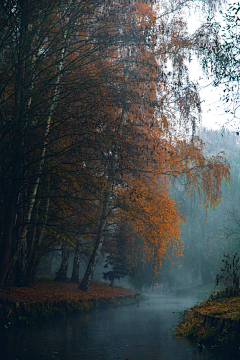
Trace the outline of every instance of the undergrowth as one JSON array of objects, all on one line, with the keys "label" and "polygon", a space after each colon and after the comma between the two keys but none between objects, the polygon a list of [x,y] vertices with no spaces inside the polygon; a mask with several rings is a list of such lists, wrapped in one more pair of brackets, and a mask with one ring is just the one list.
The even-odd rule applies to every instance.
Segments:
[{"label": "undergrowth", "polygon": [[208,299],[190,309],[186,315],[181,313],[182,319],[175,330],[175,335],[188,338],[193,338],[206,345],[228,347],[239,347],[240,337],[240,296],[239,285],[240,279],[239,270],[240,272],[239,258],[236,253],[232,258],[228,255],[224,255],[222,262],[223,264],[220,275],[217,275],[214,290]]},{"label": "undergrowth", "polygon": [[222,263],[223,261],[224,265],[221,269],[221,275],[217,274],[215,282],[215,287],[213,291],[208,300],[210,301],[225,298],[229,298],[234,297],[240,295],[239,285],[240,281],[240,277],[239,270],[240,272],[239,258],[236,252],[231,259],[229,254],[223,256]]}]

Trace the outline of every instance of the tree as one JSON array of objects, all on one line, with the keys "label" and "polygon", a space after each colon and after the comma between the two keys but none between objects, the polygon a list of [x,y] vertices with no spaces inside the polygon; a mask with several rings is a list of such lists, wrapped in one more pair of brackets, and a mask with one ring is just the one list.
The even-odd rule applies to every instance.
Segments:
[{"label": "tree", "polygon": [[68,249],[63,246],[62,249],[62,259],[60,267],[56,275],[55,280],[56,281],[66,281],[67,279],[68,262],[70,253],[69,249]]},{"label": "tree", "polygon": [[80,239],[77,239],[76,246],[75,250],[74,255],[73,269],[71,277],[70,282],[75,283],[79,283],[79,274],[80,258],[82,247],[82,245]]},{"label": "tree", "polygon": [[[219,201],[219,187],[223,176],[228,180],[228,167],[223,158],[205,159],[203,155],[203,143],[193,138],[200,110],[200,101],[195,84],[190,82],[185,63],[193,47],[197,47],[200,42],[199,37],[189,37],[184,21],[176,11],[182,5],[181,1],[167,4],[161,9],[154,7],[151,1],[134,1],[102,2],[97,0],[75,1],[48,1],[44,2],[24,0],[15,4],[3,2],[0,7],[4,26],[2,32],[1,54],[3,61],[1,65],[1,149],[1,221],[2,225],[0,260],[0,286],[4,285],[7,274],[17,261],[20,276],[15,279],[20,287],[26,283],[26,274],[32,269],[34,275],[40,257],[49,245],[49,234],[58,231],[51,244],[60,244],[69,236],[77,249],[79,236],[84,233],[93,249],[85,276],[80,287],[87,291],[96,263],[106,237],[110,235],[114,224],[129,216],[136,233],[143,232],[144,240],[150,233],[152,242],[148,244],[149,248],[156,246],[157,261],[161,263],[161,258],[168,246],[178,244],[180,214],[168,195],[168,178],[176,178],[185,174],[186,188],[191,194],[195,186],[211,205]],[[142,192],[147,193],[154,207],[163,206],[163,212],[157,217],[149,214],[148,199]],[[128,207],[124,208],[124,199],[129,196],[136,200],[136,204],[127,203]],[[166,232],[165,221],[171,225],[170,236]],[[147,230],[141,229],[141,221],[148,225]],[[163,234],[162,240],[157,238],[157,230]],[[140,206],[138,199],[142,199],[144,207]],[[176,131],[180,124],[182,133]],[[171,71],[165,66],[168,61]]]},{"label": "tree", "polygon": [[239,11],[239,4],[235,3],[236,4],[230,4],[225,14],[223,14],[224,18],[224,26],[212,19],[208,20],[207,26],[210,30],[212,34],[209,43],[205,47],[200,49],[198,54],[204,71],[208,76],[209,78],[213,79],[213,86],[218,87],[219,85],[223,86],[223,93],[221,98],[225,103],[225,112],[229,115],[229,119],[224,126],[234,126],[236,129],[236,134],[239,135],[238,117],[239,99],[239,61],[238,57],[239,51],[239,43],[240,39],[238,33],[239,19],[238,15]]},{"label": "tree", "polygon": [[[178,121],[193,127],[193,134],[196,123],[192,111],[199,111],[199,100],[196,89],[189,81],[184,64],[187,48],[191,49],[190,41],[183,29],[183,23],[177,19],[173,19],[169,28],[164,19],[161,34],[165,39],[162,45],[148,46],[146,39],[140,47],[138,42],[128,50],[135,55],[133,64],[129,63],[127,71],[123,71],[124,97],[123,101],[124,107],[115,112],[122,114],[113,122],[106,116],[104,135],[108,134],[109,142],[105,144],[103,153],[105,160],[103,164],[104,168],[101,173],[101,181],[106,180],[102,184],[101,200],[102,204],[101,216],[97,230],[95,246],[84,278],[79,289],[87,290],[92,277],[93,271],[107,232],[112,217],[116,218],[121,215],[121,211],[116,211],[123,197],[128,198],[128,207],[124,209],[126,213],[134,207],[129,203],[134,198],[128,194],[130,189],[145,203],[141,210],[136,211],[140,216],[133,222],[136,232],[142,232],[147,244],[147,235],[151,234],[152,244],[145,245],[156,250],[156,264],[161,262],[161,258],[171,244],[178,243],[180,214],[178,214],[171,200],[167,195],[167,176],[177,178],[185,173],[186,188],[191,194],[195,186],[205,197],[205,206],[210,202],[212,206],[219,201],[219,187],[222,175],[228,179],[228,166],[221,157],[214,159],[205,159],[202,154],[203,146],[200,140],[193,139],[189,141],[173,135],[176,125],[174,115],[178,115]],[[136,15],[140,20],[135,23],[140,26],[149,26],[150,30],[148,35],[152,37],[156,36],[154,11],[150,4],[143,5],[139,2]],[[149,198],[156,208],[165,204],[166,213],[154,217],[153,213],[149,216]],[[164,64],[168,55],[174,70],[170,75],[165,75]],[[160,194],[155,190],[158,178],[165,183]],[[164,222],[169,223],[171,231],[165,232]],[[143,223],[151,224],[146,229]],[[163,233],[162,239],[156,232]],[[170,209],[172,205],[172,218]],[[144,194],[149,194],[147,199]],[[198,39],[195,39],[197,45]]]},{"label": "tree", "polygon": [[[26,266],[26,237],[35,202],[46,154],[47,143],[53,111],[55,106],[65,58],[67,33],[66,26],[69,21],[68,8],[59,13],[53,27],[49,31],[48,27],[55,11],[60,2],[52,2],[51,7],[43,8],[48,4],[37,2],[33,6],[32,2],[25,1],[14,4],[1,2],[1,16],[4,20],[3,34],[7,34],[11,23],[11,33],[3,40],[1,56],[4,56],[1,68],[2,77],[1,96],[2,100],[1,123],[1,183],[4,190],[3,200],[6,214],[2,239],[1,258],[1,286],[3,286],[11,255],[13,234],[15,221],[22,218],[22,225],[18,227],[17,257],[21,255],[21,272],[19,282],[25,276]],[[60,48],[51,55],[58,61],[46,64],[45,52],[51,52],[59,40],[62,36]],[[38,133],[38,142],[31,146],[29,141],[37,129]],[[57,27],[63,31],[50,32]],[[21,216],[18,210],[19,202],[21,206]],[[46,81],[46,76],[50,77],[50,81]],[[44,102],[44,114],[42,106]],[[42,91],[45,86],[46,92]],[[51,49],[48,44],[52,45]]]},{"label": "tree", "polygon": [[[238,140],[235,134],[226,131],[224,137],[221,136],[221,130],[199,129],[197,134],[203,141],[206,147],[204,153],[206,157],[215,156],[219,153],[224,152],[230,165],[231,185],[227,186],[221,184],[221,204],[205,210],[203,204],[195,190],[191,198],[185,191],[184,184],[177,182],[169,186],[171,198],[179,204],[179,212],[184,214],[186,224],[181,227],[181,240],[184,246],[183,255],[179,260],[173,257],[171,262],[164,261],[157,282],[163,284],[170,281],[177,287],[194,286],[209,282],[215,278],[216,274],[220,271],[221,261],[223,254],[233,254],[239,251],[237,234],[230,233],[236,226],[231,218],[233,208],[236,216],[239,202],[239,163]],[[182,267],[171,266],[171,263],[176,263],[178,260]],[[228,234],[226,230],[230,230]]]},{"label": "tree", "polygon": [[[83,2],[62,1],[30,2],[26,0],[13,6],[11,2],[2,2],[1,7],[1,16],[4,25],[2,29],[3,39],[1,46],[1,54],[3,61],[1,67],[2,80],[1,93],[2,98],[1,123],[1,184],[4,191],[1,195],[4,210],[2,214],[3,230],[1,245],[1,286],[3,286],[7,271],[18,258],[22,274],[19,279],[20,283],[24,283],[29,239],[29,228],[35,212],[36,203],[47,160],[52,159],[61,153],[63,145],[59,150],[55,145],[53,156],[49,151],[50,145],[57,141],[58,145],[64,139],[59,139],[59,134],[55,137],[60,124],[55,121],[59,103],[63,99],[72,99],[72,93],[66,91],[69,86],[68,76],[77,68],[81,68],[81,74],[93,63],[101,62],[102,47],[106,50],[113,37],[105,38],[106,30],[109,26],[107,20],[107,6],[104,12],[101,2],[88,0]],[[96,77],[89,74],[88,78],[84,77],[80,85],[85,86],[90,83],[97,87]],[[52,163],[50,168],[56,167],[56,163]],[[17,220],[18,228],[14,228]],[[64,112],[61,117],[62,124]]]}]

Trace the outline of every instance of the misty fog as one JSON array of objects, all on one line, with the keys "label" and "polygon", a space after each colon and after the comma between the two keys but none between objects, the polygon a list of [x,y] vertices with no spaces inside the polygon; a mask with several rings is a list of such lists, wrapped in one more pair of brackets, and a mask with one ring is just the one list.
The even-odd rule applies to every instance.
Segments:
[{"label": "misty fog", "polygon": [[[184,187],[180,182],[170,186],[171,196],[178,204],[180,211],[185,215],[186,225],[181,225],[181,240],[184,245],[183,256],[179,258],[164,259],[159,276],[153,281],[151,277],[152,267],[151,263],[145,265],[138,274],[133,274],[129,277],[126,275],[119,280],[115,279],[115,285],[128,287],[138,291],[150,291],[159,290],[173,293],[197,287],[206,286],[206,292],[213,290],[216,276],[220,271],[224,254],[233,254],[239,251],[239,239],[240,229],[237,222],[238,216],[238,206],[240,201],[239,182],[239,139],[235,133],[225,132],[223,137],[221,130],[212,130],[202,129],[198,135],[207,145],[205,152],[206,156],[215,156],[223,151],[226,155],[231,167],[231,185],[223,184],[221,189],[222,193],[221,201],[217,207],[211,208],[206,211],[203,206],[203,202],[196,193],[191,197],[186,194]],[[45,257],[40,265],[38,276],[54,276],[58,270],[61,262],[61,249],[57,250]],[[101,257],[95,269],[93,279],[99,281],[104,281],[103,276],[104,272],[111,270],[111,266],[104,268],[106,258],[106,254],[104,259]],[[79,276],[83,278],[87,265],[87,257],[82,255]],[[68,271],[67,275],[70,279],[73,265],[73,256],[70,252],[68,263]]]}]

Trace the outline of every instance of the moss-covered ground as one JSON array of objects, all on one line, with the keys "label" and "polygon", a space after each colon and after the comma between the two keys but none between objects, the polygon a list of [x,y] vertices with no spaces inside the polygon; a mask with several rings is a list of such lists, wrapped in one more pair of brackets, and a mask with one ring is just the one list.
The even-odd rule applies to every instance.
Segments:
[{"label": "moss-covered ground", "polygon": [[239,347],[240,339],[240,295],[230,297],[206,300],[200,304],[195,306],[188,311],[179,324],[175,330],[177,336],[189,338],[194,338],[204,345],[214,346],[235,347]]}]

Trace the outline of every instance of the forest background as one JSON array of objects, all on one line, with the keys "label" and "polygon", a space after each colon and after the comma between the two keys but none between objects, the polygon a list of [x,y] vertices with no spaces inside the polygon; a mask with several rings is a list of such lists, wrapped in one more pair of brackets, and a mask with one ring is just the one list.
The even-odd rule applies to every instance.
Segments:
[{"label": "forest background", "polygon": [[[105,256],[101,258],[94,271],[93,278],[99,281],[103,281],[103,274],[110,272],[115,278],[116,285],[131,286],[138,290],[160,289],[164,291],[174,291],[178,289],[210,284],[213,288],[216,275],[221,273],[223,254],[229,254],[231,259],[235,253],[239,253],[239,234],[240,230],[239,215],[239,158],[239,139],[235,132],[226,131],[222,137],[222,130],[213,130],[204,128],[198,131],[206,146],[206,152],[208,156],[224,151],[231,167],[231,186],[222,185],[222,193],[221,204],[208,210],[207,214],[196,192],[193,198],[188,196],[180,183],[170,186],[170,196],[179,204],[181,213],[185,215],[186,224],[181,225],[181,240],[184,246],[183,256],[177,259],[164,259],[159,275],[152,282],[153,266],[152,261],[142,266],[141,260],[129,274],[124,265],[124,258],[118,257],[118,267],[109,266],[104,268],[111,258]],[[52,253],[45,257],[40,264],[39,275],[44,276],[54,276],[61,264],[62,254],[60,250],[58,252]],[[80,268],[80,277],[84,276],[87,264],[87,258],[82,254]],[[67,277],[71,278],[73,263],[73,254],[70,254],[67,270]],[[107,282],[111,281],[110,277],[105,275]]]}]

